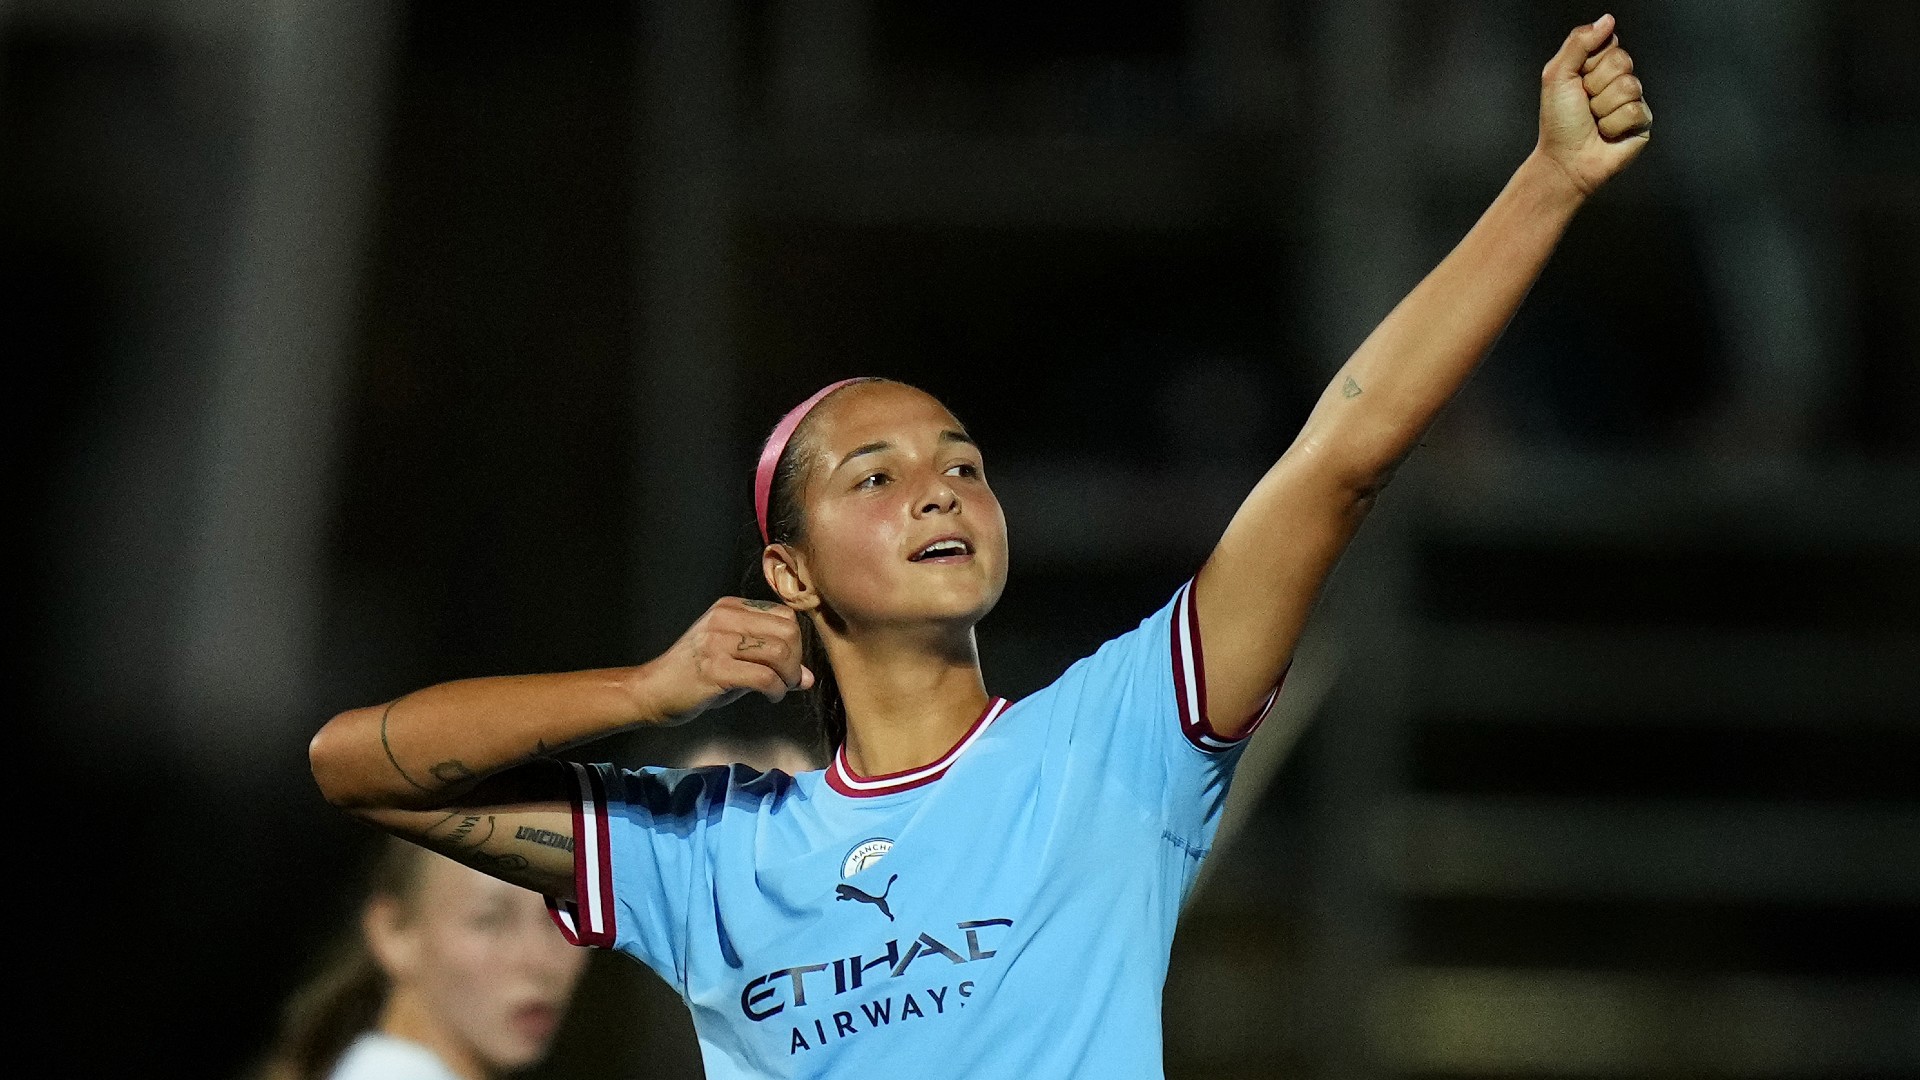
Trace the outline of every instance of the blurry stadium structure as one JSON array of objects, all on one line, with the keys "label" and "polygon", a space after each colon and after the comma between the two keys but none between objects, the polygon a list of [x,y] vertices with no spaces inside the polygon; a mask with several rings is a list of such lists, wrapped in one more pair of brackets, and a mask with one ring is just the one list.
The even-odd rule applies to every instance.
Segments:
[{"label": "blurry stadium structure", "polygon": [[[1553,5],[1254,2],[876,5],[860,0],[647,4],[594,13],[350,2],[0,0],[0,230],[7,246],[6,355],[56,374],[29,509],[36,539],[26,611],[36,751],[168,812],[128,821],[122,800],[77,808],[76,834],[116,837],[75,917],[146,927],[111,960],[63,974],[75,1001],[142,970],[143,1014],[87,1036],[136,1065],[172,1030],[195,1030],[202,1064],[243,1061],[332,911],[317,902],[359,841],[311,793],[302,749],[326,712],[457,674],[623,662],[652,654],[742,574],[748,455],[764,423],[826,378],[878,369],[934,389],[980,434],[1011,521],[1016,565],[1007,600],[982,632],[988,672],[1015,696],[1154,608],[1193,567],[1345,353],[1463,230],[1530,144],[1535,72],[1580,10]],[[1225,836],[1176,947],[1166,1009],[1169,1077],[1852,1077],[1920,1074],[1920,439],[1920,144],[1909,3],[1619,5],[1659,119],[1653,151],[1589,209],[1485,372],[1399,478],[1336,578],[1282,701],[1299,743],[1280,721],[1251,749]],[[590,978],[583,1024],[541,1076],[692,1075],[691,1032],[667,990],[633,965]],[[741,725],[791,722],[788,712],[742,710]]]}]

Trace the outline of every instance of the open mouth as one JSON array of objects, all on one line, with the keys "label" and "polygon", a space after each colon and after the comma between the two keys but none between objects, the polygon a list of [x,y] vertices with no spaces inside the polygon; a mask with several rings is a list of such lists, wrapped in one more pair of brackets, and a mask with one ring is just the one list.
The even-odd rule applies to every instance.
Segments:
[{"label": "open mouth", "polygon": [[918,562],[941,561],[954,561],[973,555],[972,545],[963,538],[949,537],[934,540],[910,557],[910,561]]},{"label": "open mouth", "polygon": [[514,1010],[510,1018],[510,1023],[521,1037],[531,1042],[545,1043],[555,1035],[561,1019],[560,1010],[549,1003],[531,1003]]}]

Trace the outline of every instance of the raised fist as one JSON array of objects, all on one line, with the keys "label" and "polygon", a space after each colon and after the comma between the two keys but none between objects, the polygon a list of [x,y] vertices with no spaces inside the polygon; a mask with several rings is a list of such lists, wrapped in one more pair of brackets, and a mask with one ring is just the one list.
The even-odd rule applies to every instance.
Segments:
[{"label": "raised fist", "polygon": [[1620,44],[1613,15],[1604,15],[1598,21],[1574,29],[1542,72],[1539,151],[1560,167],[1583,196],[1590,194],[1633,160],[1649,141],[1652,115],[1632,58]]}]

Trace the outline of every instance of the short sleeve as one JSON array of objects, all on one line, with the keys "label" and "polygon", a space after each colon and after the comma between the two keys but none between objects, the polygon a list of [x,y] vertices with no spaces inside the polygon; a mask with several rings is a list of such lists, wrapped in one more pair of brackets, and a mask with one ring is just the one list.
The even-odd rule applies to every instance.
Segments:
[{"label": "short sleeve", "polygon": [[1217,825],[1241,746],[1270,711],[1279,691],[1278,684],[1267,696],[1245,735],[1231,739],[1221,736],[1210,721],[1206,703],[1204,649],[1190,580],[1158,611],[1073,666],[1042,693],[1053,697],[1054,722],[1070,724],[1072,755],[1110,782],[1122,784],[1155,809],[1169,835],[1201,851],[1207,846]]},{"label": "short sleeve", "polygon": [[727,804],[728,769],[720,766],[696,769],[621,769],[609,764],[568,763],[573,782],[574,896],[563,900],[548,899],[550,912],[568,940],[577,945],[618,950],[637,957],[678,988],[684,986],[691,905],[709,877],[709,834],[718,828]]}]

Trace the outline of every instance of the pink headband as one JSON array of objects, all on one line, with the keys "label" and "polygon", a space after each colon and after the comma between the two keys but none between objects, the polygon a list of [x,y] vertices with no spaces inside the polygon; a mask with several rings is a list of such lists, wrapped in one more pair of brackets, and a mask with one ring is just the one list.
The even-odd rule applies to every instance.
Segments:
[{"label": "pink headband", "polygon": [[833,392],[852,383],[873,381],[873,377],[855,377],[834,382],[817,391],[782,417],[764,444],[757,465],[754,484],[754,496],[757,521],[764,542],[769,542],[769,500],[775,472],[786,447],[796,429],[816,405]]}]

